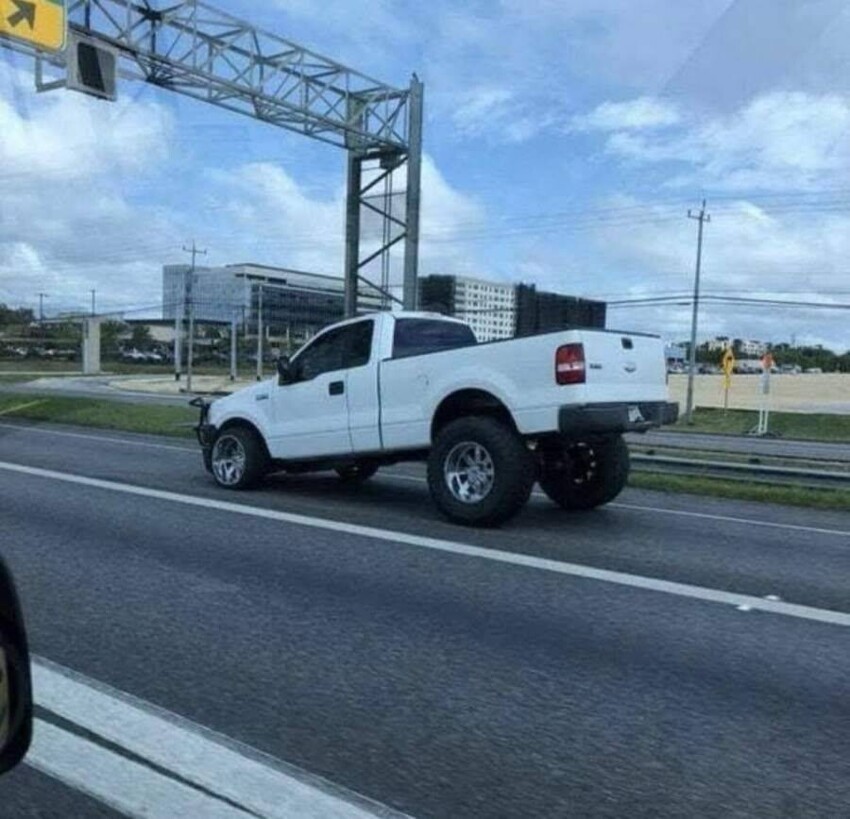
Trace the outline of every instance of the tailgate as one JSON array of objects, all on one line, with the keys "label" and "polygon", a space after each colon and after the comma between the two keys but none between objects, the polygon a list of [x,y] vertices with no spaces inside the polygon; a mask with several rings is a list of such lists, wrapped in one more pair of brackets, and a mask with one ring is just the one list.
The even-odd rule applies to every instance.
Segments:
[{"label": "tailgate", "polygon": [[583,330],[578,332],[585,351],[587,400],[595,402],[648,401],[667,401],[666,366],[663,341],[657,337],[624,332]]}]

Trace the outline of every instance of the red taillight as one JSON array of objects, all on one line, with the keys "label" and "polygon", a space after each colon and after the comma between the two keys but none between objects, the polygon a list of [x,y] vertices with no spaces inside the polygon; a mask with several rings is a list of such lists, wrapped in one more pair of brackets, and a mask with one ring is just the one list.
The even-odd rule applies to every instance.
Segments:
[{"label": "red taillight", "polygon": [[556,382],[560,385],[584,384],[586,380],[586,371],[583,344],[575,343],[562,346],[556,351],[555,370]]}]

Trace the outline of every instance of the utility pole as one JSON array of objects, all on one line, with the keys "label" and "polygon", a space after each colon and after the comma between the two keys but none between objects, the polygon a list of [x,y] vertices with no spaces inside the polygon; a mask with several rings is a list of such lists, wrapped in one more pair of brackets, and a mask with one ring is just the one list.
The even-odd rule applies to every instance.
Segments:
[{"label": "utility pole", "polygon": [[258,334],[257,335],[257,360],[256,381],[263,381],[263,337],[264,333],[263,312],[263,284],[258,282],[258,302],[257,325]]},{"label": "utility pole", "polygon": [[91,316],[96,316],[96,289],[90,289],[91,299]]},{"label": "utility pole", "polygon": [[235,381],[237,377],[238,338],[238,321],[235,315],[231,323],[230,344],[230,378],[231,382]]},{"label": "utility pole", "polygon": [[196,260],[198,255],[206,255],[208,251],[198,249],[194,240],[193,240],[191,248],[184,246],[183,250],[191,255],[191,267],[187,292],[187,303],[189,315],[189,331],[187,361],[187,380],[186,391],[192,393],[193,360],[194,350],[195,315],[194,296],[194,289],[196,274]]},{"label": "utility pole", "polygon": [[39,322],[43,324],[44,318],[44,299],[49,298],[49,294],[42,292],[38,292],[39,302]]},{"label": "utility pole", "polygon": [[706,209],[706,200],[703,200],[700,212],[688,211],[688,218],[698,221],[698,237],[694,289],[693,306],[691,330],[691,338],[689,352],[689,367],[685,415],[687,424],[693,424],[694,394],[694,382],[696,367],[696,349],[702,256],[704,225],[712,220]]}]

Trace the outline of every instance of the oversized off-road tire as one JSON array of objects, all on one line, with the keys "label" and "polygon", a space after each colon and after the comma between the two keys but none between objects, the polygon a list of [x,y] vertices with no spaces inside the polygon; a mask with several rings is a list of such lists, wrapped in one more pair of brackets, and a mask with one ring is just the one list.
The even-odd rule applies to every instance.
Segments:
[{"label": "oversized off-road tire", "polygon": [[620,435],[600,441],[566,443],[543,448],[541,472],[539,482],[546,495],[555,503],[568,510],[587,510],[609,503],[617,497],[626,485],[630,470],[628,446]]},{"label": "oversized off-road tire", "polygon": [[213,477],[218,485],[224,488],[235,490],[242,490],[251,488],[257,484],[268,470],[269,460],[265,445],[256,432],[246,427],[239,426],[226,429],[219,433],[213,445],[210,457]]},{"label": "oversized off-road tire", "polygon": [[428,483],[433,502],[446,517],[458,524],[476,526],[493,526],[504,522],[516,514],[528,500],[535,478],[534,459],[523,440],[505,424],[489,417],[471,416],[448,423],[437,435],[428,458]]},{"label": "oversized off-road tire", "polygon": [[376,474],[379,468],[379,464],[375,462],[365,461],[358,461],[354,463],[343,467],[338,467],[335,470],[340,480],[347,484],[358,484],[363,483],[368,480]]}]

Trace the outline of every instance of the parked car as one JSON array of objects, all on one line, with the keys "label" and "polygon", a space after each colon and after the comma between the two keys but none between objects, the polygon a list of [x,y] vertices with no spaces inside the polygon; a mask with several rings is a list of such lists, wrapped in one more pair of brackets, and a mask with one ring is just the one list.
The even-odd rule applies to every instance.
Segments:
[{"label": "parked car", "polygon": [[478,345],[472,330],[464,322],[424,313],[386,313],[336,324],[316,336],[290,360],[283,356],[278,362],[278,376],[202,407],[198,433],[206,465],[220,487],[245,490],[271,470],[294,472],[335,469],[344,481],[366,481],[383,465],[409,460],[427,460],[429,490],[438,508],[451,520],[467,524],[493,525],[509,519],[525,504],[536,480],[551,499],[566,509],[588,509],[612,501],[624,487],[629,473],[629,455],[621,433],[652,428],[676,420],[679,405],[667,403],[664,345],[658,336],[597,330],[573,330]]}]

